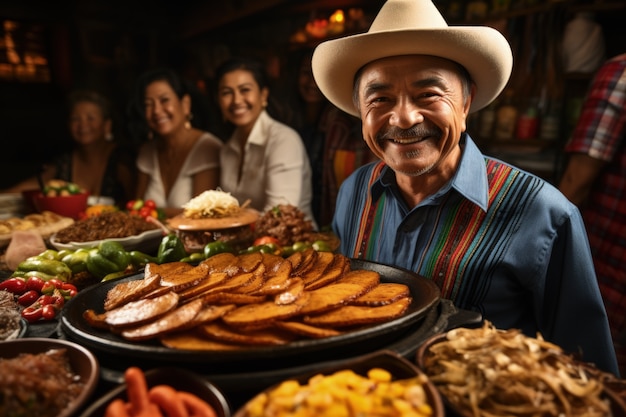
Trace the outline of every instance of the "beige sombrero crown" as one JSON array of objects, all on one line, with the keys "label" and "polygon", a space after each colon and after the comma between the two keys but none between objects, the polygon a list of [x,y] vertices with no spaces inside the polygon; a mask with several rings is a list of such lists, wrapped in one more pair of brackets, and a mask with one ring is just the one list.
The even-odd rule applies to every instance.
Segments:
[{"label": "beige sombrero crown", "polygon": [[449,26],[441,14],[431,0],[389,0],[383,5],[368,32],[324,42],[315,49],[312,59],[312,68],[314,77],[323,94],[336,106],[348,113],[360,116],[352,101],[352,90],[355,73],[364,65],[375,60],[386,57],[417,54],[437,56],[457,62],[466,68],[477,86],[473,102],[470,111],[476,111],[487,105],[497,97],[506,85],[511,73],[513,60],[510,45],[502,34],[495,29],[484,26]]}]

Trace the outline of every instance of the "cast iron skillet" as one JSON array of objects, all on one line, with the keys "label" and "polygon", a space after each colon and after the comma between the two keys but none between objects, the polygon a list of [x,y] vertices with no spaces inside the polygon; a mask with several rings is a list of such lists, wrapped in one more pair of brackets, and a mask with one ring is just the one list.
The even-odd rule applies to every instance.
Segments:
[{"label": "cast iron skillet", "polygon": [[91,327],[84,319],[82,315],[85,310],[90,308],[102,313],[104,299],[108,291],[120,281],[143,279],[143,273],[113,281],[101,283],[83,290],[65,306],[61,320],[61,331],[67,339],[72,340],[115,362],[119,358],[130,360],[139,359],[144,363],[163,363],[198,366],[207,364],[212,371],[229,371],[237,372],[244,369],[248,371],[297,365],[365,353],[388,345],[405,334],[426,315],[428,311],[440,302],[440,291],[433,282],[412,272],[399,268],[367,261],[352,259],[351,264],[352,269],[374,270],[380,274],[382,282],[396,282],[406,284],[410,289],[412,301],[407,312],[401,317],[386,323],[375,325],[324,339],[306,339],[279,346],[252,347],[248,349],[229,351],[199,351],[172,349],[163,346],[157,341],[150,341],[141,343],[128,341],[108,331]]}]

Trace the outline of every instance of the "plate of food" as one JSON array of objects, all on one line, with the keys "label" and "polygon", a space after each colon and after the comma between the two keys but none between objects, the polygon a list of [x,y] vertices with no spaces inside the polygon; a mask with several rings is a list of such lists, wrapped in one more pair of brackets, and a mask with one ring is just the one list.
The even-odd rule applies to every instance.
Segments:
[{"label": "plate of food", "polygon": [[100,215],[77,221],[71,225],[57,232],[50,237],[50,244],[58,250],[66,249],[71,250],[96,247],[103,240],[109,240],[119,242],[127,250],[137,250],[148,253],[156,250],[163,236],[163,231],[157,224],[149,222],[138,216],[134,216],[122,211],[102,212]]},{"label": "plate of food", "polygon": [[445,415],[442,401],[439,393],[421,370],[401,356],[391,351],[382,350],[335,365],[324,367],[313,372],[291,377],[257,394],[236,411],[233,417],[262,417],[268,415],[289,415],[296,408],[300,415],[318,416],[323,415],[373,415],[380,416],[411,415],[429,417],[441,417]]},{"label": "plate of food", "polygon": [[[225,254],[216,255],[194,266],[183,263],[172,263],[146,268],[145,272],[116,281],[101,283],[82,291],[66,304],[61,321],[61,330],[68,338],[110,357],[159,362],[165,360],[180,364],[205,365],[212,372],[235,372],[283,367],[368,352],[401,338],[439,302],[440,292],[432,281],[403,269],[345,257],[327,252],[317,252],[311,249],[289,258],[259,253],[241,255]],[[137,309],[143,304],[157,314],[137,322]],[[299,265],[309,268],[310,275],[295,267],[296,258],[300,258]],[[317,279],[307,288],[304,282],[315,275]],[[314,272],[325,263],[327,267],[324,273]],[[158,297],[147,299],[136,295],[142,293]],[[171,281],[165,268],[174,271]],[[169,291],[177,285],[181,290]]]},{"label": "plate of food", "polygon": [[498,329],[486,320],[480,328],[459,328],[433,336],[421,345],[416,354],[417,365],[424,371],[441,394],[444,402],[455,414],[464,417],[472,417],[478,415],[502,416],[509,415],[526,416],[545,415],[596,416],[626,416],[626,409],[621,399],[600,379],[587,371],[587,366],[566,353],[558,346],[544,340],[539,336],[535,338],[526,336],[518,329]]},{"label": "plate of food", "polygon": [[161,367],[143,371],[136,367],[130,367],[125,372],[125,377],[124,381],[95,401],[82,413],[80,417],[104,417],[114,401],[121,401],[125,404],[133,403],[129,393],[132,385],[136,399],[138,389],[143,390],[148,397],[158,405],[159,398],[169,401],[169,407],[173,407],[173,403],[186,401],[186,407],[191,394],[196,398],[190,398],[195,405],[196,415],[206,417],[231,417],[230,406],[226,398],[217,386],[191,371],[175,367]]},{"label": "plate of food", "polygon": [[244,205],[240,205],[239,201],[228,193],[220,190],[208,190],[193,198],[183,205],[183,212],[167,221],[167,226],[174,231],[182,241],[187,252],[201,252],[206,244],[217,241],[228,243],[233,249],[240,250],[250,245],[254,239],[254,225],[259,217],[259,212]]},{"label": "plate of food", "polygon": [[[99,364],[95,356],[87,349],[71,341],[43,338],[25,338],[2,342],[0,353],[0,389],[3,393],[0,403],[0,415],[26,415],[44,417],[71,417],[87,404],[97,385],[100,374]],[[33,393],[36,393],[37,401],[32,401]]]}]

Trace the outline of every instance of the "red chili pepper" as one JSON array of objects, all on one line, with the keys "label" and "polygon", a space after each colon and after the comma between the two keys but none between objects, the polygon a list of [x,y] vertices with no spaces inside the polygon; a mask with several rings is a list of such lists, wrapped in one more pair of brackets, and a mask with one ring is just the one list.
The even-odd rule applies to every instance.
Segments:
[{"label": "red chili pepper", "polygon": [[56,317],[57,311],[54,305],[52,304],[47,304],[49,305],[44,305],[42,308],[42,318],[45,320],[51,320],[55,318]]},{"label": "red chili pepper", "polygon": [[42,316],[42,307],[40,306],[31,306],[24,309],[23,309],[21,313],[22,317],[28,321],[29,323],[33,323],[39,320]]},{"label": "red chili pepper", "polygon": [[25,306],[29,306],[35,302],[39,297],[40,293],[35,290],[29,290],[24,293],[18,297],[17,301],[20,305]]},{"label": "red chili pepper", "polygon": [[52,294],[53,292],[56,288],[53,283],[49,282],[45,282],[40,292],[43,294]]},{"label": "red chili pepper", "polygon": [[26,281],[26,289],[29,290],[34,290],[38,292],[41,292],[44,285],[45,285],[46,281],[45,282],[42,278],[35,276],[30,276]]},{"label": "red chili pepper", "polygon": [[37,301],[37,303],[43,306],[44,305],[52,304],[54,301],[55,300],[53,296],[49,294],[42,294]]},{"label": "red chili pepper", "polygon": [[61,287],[58,289],[66,290],[70,290],[77,291],[77,287],[71,283],[63,282]]},{"label": "red chili pepper", "polygon": [[62,287],[65,282],[60,280],[56,278],[53,278],[47,281],[54,285],[55,288],[62,288]]},{"label": "red chili pepper", "polygon": [[6,290],[14,294],[19,295],[23,294],[26,290],[26,282],[23,278],[19,277],[13,277],[1,282],[0,283],[0,290]]},{"label": "red chili pepper", "polygon": [[59,293],[52,296],[52,301],[53,302],[49,303],[60,309],[64,306],[65,300],[64,296],[60,293]]}]

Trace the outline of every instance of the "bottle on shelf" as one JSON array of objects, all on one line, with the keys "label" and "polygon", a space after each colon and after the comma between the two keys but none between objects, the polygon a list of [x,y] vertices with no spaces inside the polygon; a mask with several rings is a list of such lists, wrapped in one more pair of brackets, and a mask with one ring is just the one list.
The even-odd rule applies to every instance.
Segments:
[{"label": "bottle on shelf", "polygon": [[497,110],[493,135],[496,140],[510,140],[514,139],[515,129],[518,115],[518,111],[513,101],[513,90],[506,90],[504,94],[504,98],[502,103]]},{"label": "bottle on shelf", "polygon": [[530,98],[525,109],[518,117],[516,129],[516,139],[525,140],[536,139],[538,134],[539,120],[538,108],[537,105],[538,99],[534,98]]}]

